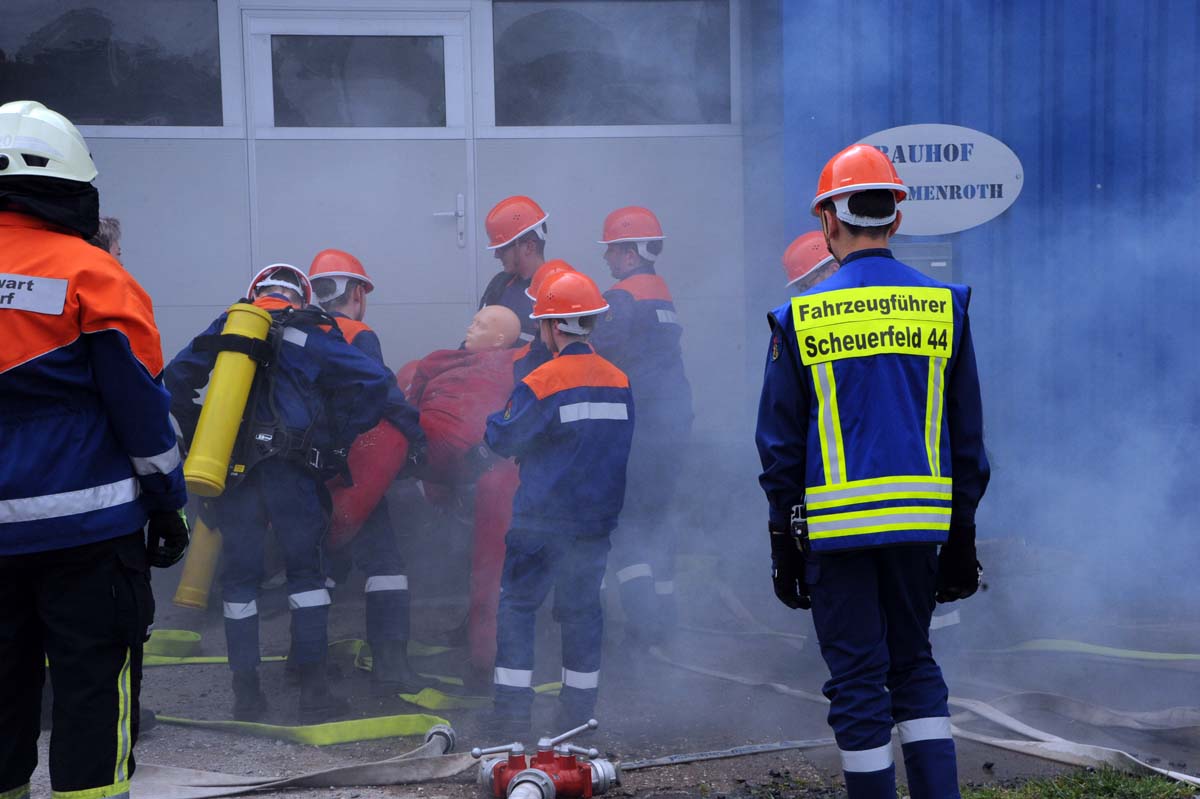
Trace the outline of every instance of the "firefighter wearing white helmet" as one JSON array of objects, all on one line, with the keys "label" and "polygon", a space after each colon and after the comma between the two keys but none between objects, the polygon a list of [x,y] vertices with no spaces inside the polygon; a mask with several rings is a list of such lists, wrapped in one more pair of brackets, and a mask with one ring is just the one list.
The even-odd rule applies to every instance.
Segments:
[{"label": "firefighter wearing white helmet", "polygon": [[630,444],[633,435],[634,405],[627,375],[592,350],[587,338],[598,316],[609,308],[594,281],[572,269],[542,282],[532,311],[543,343],[557,356],[532,371],[517,383],[505,409],[488,418],[485,441],[494,453],[518,458],[521,481],[513,502],[512,526],[507,535],[497,627],[493,733],[521,737],[529,733],[533,697],[534,621],[539,607],[554,587],[555,618],[561,623],[563,681],[556,728],[567,729],[586,722],[594,712],[599,680],[603,619],[600,592],[613,530],[623,501]]},{"label": "firefighter wearing white helmet", "polygon": [[898,728],[912,799],[958,798],[957,773],[944,678],[930,648],[929,631],[934,604],[969,597],[978,588],[979,570],[975,555],[975,510],[988,484],[989,468],[983,445],[980,393],[968,315],[969,288],[938,282],[895,260],[886,245],[902,221],[897,206],[907,193],[887,157],[871,146],[854,145],[833,156],[821,173],[811,212],[819,217],[828,250],[841,266],[835,274],[769,314],[771,331],[756,437],[763,469],[760,480],[768,500],[774,591],[790,608],[811,608],[820,649],[831,674],[824,687],[850,799],[892,799],[896,794],[891,731]]},{"label": "firefighter wearing white helmet", "polygon": [[149,296],[109,253],[86,242],[98,228],[97,172],[82,136],[68,119],[33,100],[0,105],[0,273],[7,288],[0,291],[0,324],[7,336],[0,372],[0,524],[0,636],[5,642],[0,678],[0,797],[27,796],[36,758],[41,693],[48,666],[54,687],[51,778],[56,796],[128,796],[138,733],[143,646],[154,612],[148,567],[168,567],[181,558],[188,543],[188,528],[180,510],[186,501],[180,454],[169,419],[168,396],[162,385],[161,344]]},{"label": "firefighter wearing white helmet", "polygon": [[[222,596],[236,720],[255,721],[268,709],[258,678],[259,651],[258,594],[263,579],[265,535],[270,528],[284,553],[291,618],[291,657],[300,677],[299,717],[302,723],[317,723],[347,712],[348,704],[328,690],[325,665],[330,598],[320,547],[329,522],[326,480],[344,467],[344,453],[358,435],[377,425],[384,411],[388,388],[396,383],[389,369],[345,341],[332,318],[311,303],[312,289],[303,269],[277,262],[256,273],[247,291],[256,311],[271,316],[266,350],[233,349],[237,344],[221,334],[227,317],[224,313],[172,360],[165,373],[174,412],[187,442],[203,436],[205,418],[195,400],[206,383],[205,405],[220,401],[216,390],[218,355],[245,355],[260,361],[243,415],[230,415],[240,423],[232,458],[221,464],[228,470],[223,493],[212,501],[212,527],[222,530]],[[338,400],[353,395],[351,404]]]},{"label": "firefighter wearing white helmet", "polygon": [[614,542],[613,561],[625,619],[627,641],[643,648],[661,643],[674,627],[676,615],[674,584],[676,533],[672,503],[681,471],[678,467],[680,453],[686,452],[693,416],[691,388],[684,369],[681,345],[683,330],[668,284],[656,270],[656,261],[664,250],[665,235],[655,213],[641,206],[626,206],[613,211],[605,217],[600,243],[615,283],[604,295],[611,309],[598,321],[592,341],[597,351],[628,375],[640,415],[629,461],[629,479],[620,528]]}]

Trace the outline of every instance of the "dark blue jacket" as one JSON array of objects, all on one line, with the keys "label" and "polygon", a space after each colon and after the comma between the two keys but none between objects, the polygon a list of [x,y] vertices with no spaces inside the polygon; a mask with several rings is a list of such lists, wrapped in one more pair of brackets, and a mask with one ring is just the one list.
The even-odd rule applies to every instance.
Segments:
[{"label": "dark blue jacket", "polygon": [[[417,451],[425,446],[426,436],[419,423],[419,413],[407,400],[397,382],[394,379],[388,389],[388,395],[383,418],[391,424],[405,436],[412,451]],[[335,311],[330,313],[346,341],[372,358],[386,368],[379,339],[376,333],[364,322],[352,319],[344,314]]]},{"label": "dark blue jacket", "polygon": [[[278,424],[296,436],[311,430],[311,446],[323,451],[350,446],[357,436],[375,426],[384,414],[390,385],[395,385],[395,376],[382,364],[346,342],[340,333],[314,323],[301,323],[285,326],[278,361],[271,368],[271,379],[274,384],[274,410],[266,391],[259,391],[254,407],[247,412],[247,417],[269,424],[278,415]],[[195,402],[200,388],[207,383],[218,353],[212,350],[196,351],[194,340],[178,354],[167,367],[165,381],[171,396],[171,408],[189,443],[199,417],[201,406]],[[254,305],[278,313],[289,306],[285,299],[274,294],[255,301]],[[219,334],[225,323],[225,314],[221,314],[202,335]]]},{"label": "dark blue jacket", "polygon": [[484,441],[498,454],[518,458],[521,482],[514,499],[512,527],[571,535],[607,534],[615,528],[624,499],[626,471],[634,425],[634,402],[626,376],[585,344],[576,342],[563,349],[559,356],[534,370],[516,385],[505,410],[489,416]]},{"label": "dark blue jacket", "polygon": [[670,292],[662,278],[648,270],[634,273],[614,285],[604,296],[610,308],[598,321],[590,340],[598,353],[609,360],[628,376],[639,411],[639,437],[673,437],[686,434],[692,419],[692,392],[684,371],[680,342],[682,330]]},{"label": "dark blue jacket", "polygon": [[537,338],[538,322],[530,318],[533,302],[526,293],[531,281],[511,273],[501,272],[493,277],[484,291],[478,307],[482,308],[488,305],[502,305],[514,311],[521,323],[520,344],[529,343]]},{"label": "dark blue jacket", "polygon": [[976,508],[986,489],[990,472],[984,448],[980,392],[967,310],[970,296],[968,287],[940,283],[895,260],[885,248],[852,253],[833,276],[770,313],[771,337],[759,410],[756,440],[763,468],[760,482],[768,498],[772,526],[787,526],[792,506],[805,503],[814,552],[893,544],[945,541],[951,525],[973,525]]}]

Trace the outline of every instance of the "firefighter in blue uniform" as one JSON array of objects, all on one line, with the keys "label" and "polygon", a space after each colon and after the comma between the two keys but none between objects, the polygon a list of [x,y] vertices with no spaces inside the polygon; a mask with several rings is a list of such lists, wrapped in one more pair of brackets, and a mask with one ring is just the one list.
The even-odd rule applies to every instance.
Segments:
[{"label": "firefighter in blue uniform", "polygon": [[[379,693],[416,692],[433,683],[418,675],[409,665],[406,647],[410,636],[410,606],[408,578],[385,497],[375,507],[350,545],[353,560],[366,574],[366,632],[373,663],[371,673],[373,684]],[[308,275],[315,295],[324,310],[333,318],[346,341],[382,365],[386,366],[378,336],[364,321],[368,295],[375,286],[357,257],[341,250],[326,249],[314,256]],[[389,386],[384,419],[402,433],[408,441],[410,465],[419,465],[424,459],[426,436],[419,423],[419,413],[407,401],[394,379]]]},{"label": "firefighter in blue uniform", "polygon": [[686,449],[693,417],[691,388],[684,372],[680,342],[682,330],[669,288],[655,270],[655,261],[662,252],[664,236],[659,220],[648,208],[631,206],[615,210],[605,219],[601,244],[606,246],[604,257],[617,282],[604,296],[611,309],[599,320],[591,339],[596,351],[628,375],[637,405],[639,418],[629,462],[629,484],[621,527],[612,553],[630,640],[646,645],[658,644],[675,624],[674,572],[675,529],[671,523],[671,504],[679,474],[679,454]]},{"label": "firefighter in blue uniform", "polygon": [[538,335],[537,323],[531,319],[532,301],[528,294],[532,276],[544,262],[548,215],[532,198],[517,195],[504,198],[491,209],[485,219],[485,228],[489,241],[487,248],[501,264],[501,271],[494,276],[485,289],[478,307],[497,304],[510,308],[521,319],[522,329],[516,347],[536,341]]},{"label": "firefighter in blue uniform", "polygon": [[774,587],[779,599],[792,608],[811,608],[821,652],[832,675],[824,687],[850,799],[892,799],[896,794],[890,730],[898,726],[911,797],[918,799],[959,797],[945,681],[930,649],[929,626],[934,604],[968,597],[977,590],[980,572],[975,553],[975,512],[990,476],[983,444],[980,393],[968,315],[969,288],[940,283],[895,260],[886,245],[901,223],[896,206],[907,194],[889,160],[873,147],[856,144],[833,157],[822,171],[812,209],[841,268],[823,282],[769,314],[771,333],[756,438],[763,469],[760,481],[768,499]]},{"label": "firefighter in blue uniform", "polygon": [[[346,342],[326,314],[309,306],[312,291],[304,272],[288,264],[273,264],[256,275],[246,293],[255,305],[270,312],[282,329],[271,365],[259,368],[234,455],[233,473],[240,474],[212,504],[213,522],[222,532],[225,630],[234,691],[233,715],[240,720],[259,720],[268,708],[259,683],[257,668],[260,661],[257,597],[263,577],[265,536],[270,526],[284,554],[291,616],[291,652],[300,676],[300,719],[308,724],[346,713],[347,703],[329,692],[325,666],[329,596],[320,545],[329,521],[329,498],[324,483],[339,465],[339,452],[380,421],[394,376],[381,364]],[[204,333],[183,349],[167,367],[166,383],[172,397],[172,411],[189,442],[199,419],[198,390],[207,382],[218,353],[219,337],[225,321],[224,313]]]},{"label": "firefighter in blue uniform", "polygon": [[98,229],[97,172],[83,137],[68,119],[32,100],[0,104],[0,321],[5,333],[0,375],[0,798],[30,797],[30,778],[37,764],[42,690],[48,663],[54,689],[49,771],[54,797],[100,799],[128,797],[138,734],[143,645],[155,615],[148,567],[169,567],[183,556],[189,533],[181,512],[186,499],[180,454],[169,419],[169,398],[161,383],[162,351],[150,297],[110,254],[86,242]]},{"label": "firefighter in blue uniform", "polygon": [[533,311],[542,341],[557,356],[531,372],[515,387],[505,410],[489,416],[485,438],[487,446],[498,455],[517,457],[520,467],[520,485],[514,498],[512,527],[507,536],[497,626],[494,724],[496,731],[518,735],[528,732],[531,723],[535,614],[551,589],[555,588],[554,615],[561,626],[563,683],[556,726],[566,729],[586,721],[594,712],[599,680],[603,619],[600,590],[610,546],[609,535],[616,526],[625,493],[626,468],[634,426],[634,405],[627,376],[593,350],[586,340],[598,316],[608,308],[593,280],[573,270],[546,280],[540,287]]}]

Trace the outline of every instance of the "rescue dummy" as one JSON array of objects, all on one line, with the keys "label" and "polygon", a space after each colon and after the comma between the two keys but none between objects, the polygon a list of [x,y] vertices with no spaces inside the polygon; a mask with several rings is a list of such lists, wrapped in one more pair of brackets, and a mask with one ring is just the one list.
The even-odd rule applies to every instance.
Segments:
[{"label": "rescue dummy", "polygon": [[537,333],[536,323],[529,317],[533,303],[527,292],[533,275],[544,261],[548,214],[531,198],[518,195],[504,198],[491,209],[485,219],[485,228],[488,238],[487,248],[501,264],[501,271],[490,281],[481,298],[479,308],[489,305],[503,305],[513,311],[521,322],[522,329],[518,346],[535,340]]},{"label": "rescue dummy", "polygon": [[[320,548],[329,518],[329,498],[324,481],[344,467],[344,452],[358,435],[376,425],[385,411],[392,375],[380,363],[346,342],[328,315],[310,306],[311,290],[306,274],[292,265],[274,264],[257,273],[246,292],[254,307],[267,312],[272,320],[267,353],[258,367],[244,414],[225,420],[239,429],[223,493],[211,501],[212,523],[222,531],[222,591],[226,638],[234,692],[233,716],[239,720],[259,720],[268,709],[258,678],[259,651],[258,594],[263,579],[266,532],[271,528],[284,555],[291,622],[291,656],[300,674],[300,719],[308,724],[346,713],[347,703],[330,693],[326,679],[327,623],[330,600]],[[195,402],[200,388],[208,383],[219,353],[236,344],[218,335],[227,321],[224,314],[177,355],[165,372],[172,410],[187,442],[193,439],[202,409]],[[206,404],[220,399],[206,394]]]},{"label": "rescue dummy", "polygon": [[[372,656],[372,682],[378,694],[416,692],[431,684],[411,669],[406,653],[410,630],[409,583],[402,554],[397,542],[384,491],[405,464],[424,462],[425,438],[415,409],[410,405],[394,379],[389,383],[383,421],[357,439],[349,452],[350,481],[340,476],[330,481],[336,535],[338,522],[349,516],[364,520],[348,545],[353,561],[365,574],[365,625]],[[342,250],[326,249],[314,256],[308,275],[318,302],[334,320],[346,341],[381,365],[385,365],[378,337],[364,321],[368,295],[375,286],[358,259]]]},{"label": "rescue dummy", "polygon": [[553,587],[555,619],[561,624],[563,686],[555,729],[567,729],[586,721],[594,712],[599,681],[603,622],[600,588],[606,566],[610,534],[616,526],[625,494],[626,468],[634,426],[634,402],[626,375],[594,352],[587,340],[598,316],[609,309],[594,282],[572,271],[547,280],[540,287],[533,311],[542,341],[556,357],[531,372],[516,385],[504,409],[488,417],[485,442],[497,455],[518,459],[521,480],[513,502],[512,526],[506,537],[498,619],[493,732],[522,737],[530,731],[536,612]]},{"label": "rescue dummy", "polygon": [[822,171],[810,210],[819,218],[828,251],[840,262],[838,272],[769,314],[770,334],[756,436],[763,471],[759,479],[768,499],[773,585],[778,599],[791,608],[810,608],[822,655],[831,673],[824,689],[850,799],[891,799],[897,794],[891,732],[898,729],[912,799],[959,797],[946,684],[930,647],[929,630],[934,603],[969,597],[978,587],[979,573],[975,553],[975,510],[988,484],[989,468],[983,445],[980,393],[968,314],[970,288],[938,282],[895,260],[887,246],[899,227],[906,190],[887,157],[871,146],[854,145],[834,156]]},{"label": "rescue dummy", "polygon": [[504,551],[504,537],[511,519],[513,497],[518,483],[516,465],[505,459],[495,459],[479,466],[471,457],[484,435],[487,416],[503,407],[513,388],[513,358],[522,351],[510,349],[520,333],[520,323],[513,312],[504,306],[492,305],[478,310],[467,330],[463,350],[437,350],[414,364],[408,394],[421,413],[421,424],[429,436],[429,458],[423,473],[427,496],[438,495],[437,485],[448,486],[443,493],[464,492],[472,499],[473,528],[469,610],[466,631],[469,654],[466,682],[472,690],[489,685],[495,656],[496,630],[495,621]]},{"label": "rescue dummy", "polygon": [[664,233],[657,217],[646,208],[631,206],[615,210],[605,218],[600,244],[605,245],[604,258],[616,283],[604,295],[610,309],[598,319],[591,341],[598,352],[628,375],[638,409],[638,422],[629,461],[629,476],[621,527],[614,538],[614,564],[629,640],[644,647],[661,642],[674,627],[676,614],[674,585],[676,539],[672,504],[680,473],[680,454],[686,452],[693,417],[691,388],[684,371],[680,342],[682,327],[668,287],[654,266],[664,247]]},{"label": "rescue dummy", "polygon": [[162,347],[149,294],[109,253],[86,242],[98,229],[99,194],[92,182],[98,174],[82,135],[68,119],[33,100],[0,104],[0,322],[6,336],[0,370],[0,636],[4,642],[0,669],[0,797],[28,797],[38,754],[40,701],[48,667],[54,688],[49,774],[55,797],[128,797],[139,731],[143,645],[155,616],[149,567],[167,568],[183,557],[189,530],[180,512],[186,501],[180,454],[169,419],[169,396],[162,386]]}]

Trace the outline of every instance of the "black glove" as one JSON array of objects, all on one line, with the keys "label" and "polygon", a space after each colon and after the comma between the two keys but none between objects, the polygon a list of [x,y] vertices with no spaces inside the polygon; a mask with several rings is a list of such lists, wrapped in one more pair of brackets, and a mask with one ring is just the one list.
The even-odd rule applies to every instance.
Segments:
[{"label": "black glove", "polygon": [[811,599],[805,577],[806,555],[800,548],[798,539],[789,531],[779,531],[772,529],[770,533],[772,565],[772,578],[775,595],[783,604],[793,609],[811,609]]},{"label": "black glove", "polygon": [[975,543],[975,526],[973,525],[952,526],[947,543],[942,546],[938,558],[937,586],[935,598],[938,603],[946,603],[967,598],[974,594],[979,588],[982,569],[977,559]]},{"label": "black glove", "polygon": [[401,472],[401,476],[421,479],[425,472],[424,468],[428,461],[428,443],[424,439],[415,443],[410,442],[405,464]]},{"label": "black glove", "polygon": [[151,567],[167,568],[178,562],[183,556],[189,543],[189,528],[184,510],[174,511],[160,511],[151,513],[147,530],[147,554]]},{"label": "black glove", "polygon": [[464,455],[461,473],[463,482],[474,483],[486,472],[494,469],[495,463],[501,458],[485,444],[481,442],[468,450]]}]

